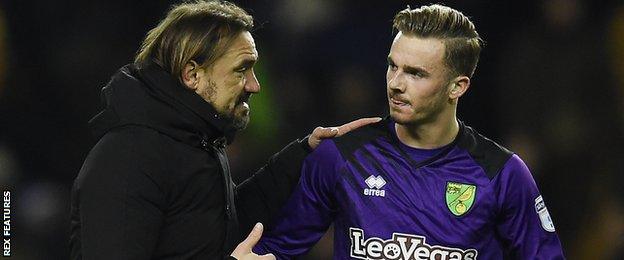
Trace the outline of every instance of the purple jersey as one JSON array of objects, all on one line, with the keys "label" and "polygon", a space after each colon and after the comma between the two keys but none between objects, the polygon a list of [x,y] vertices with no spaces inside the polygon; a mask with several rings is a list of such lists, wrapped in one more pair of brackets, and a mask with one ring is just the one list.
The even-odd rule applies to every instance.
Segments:
[{"label": "purple jersey", "polygon": [[[364,127],[342,137],[324,141],[304,161],[300,183],[276,222],[269,224],[264,236],[254,249],[255,253],[273,253],[280,259],[288,259],[306,252],[319,240],[330,224],[334,223],[334,259],[429,259],[450,260],[491,259],[564,259],[561,246],[548,211],[528,168],[518,156],[479,134],[470,127],[460,124],[460,131],[454,142],[443,148],[431,151],[419,151],[405,146],[397,139],[393,121],[386,119],[374,125]],[[423,157],[428,152],[432,155]]]}]

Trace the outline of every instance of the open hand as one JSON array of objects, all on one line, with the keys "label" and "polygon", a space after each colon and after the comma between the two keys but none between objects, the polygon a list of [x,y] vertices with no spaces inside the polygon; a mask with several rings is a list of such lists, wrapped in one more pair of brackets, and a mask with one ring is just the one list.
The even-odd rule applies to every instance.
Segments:
[{"label": "open hand", "polygon": [[322,139],[332,138],[341,136],[351,131],[368,124],[379,122],[383,118],[377,117],[370,118],[362,118],[342,125],[338,127],[316,127],[308,139],[308,143],[311,148],[314,149],[319,145]]}]

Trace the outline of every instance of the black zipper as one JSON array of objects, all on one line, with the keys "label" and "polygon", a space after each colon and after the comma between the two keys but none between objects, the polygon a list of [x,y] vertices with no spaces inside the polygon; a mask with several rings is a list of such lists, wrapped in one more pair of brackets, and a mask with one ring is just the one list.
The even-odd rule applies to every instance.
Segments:
[{"label": "black zipper", "polygon": [[221,166],[222,171],[222,175],[224,182],[226,194],[226,205],[225,207],[228,220],[236,219],[236,215],[234,203],[234,187],[232,179],[228,160],[226,156],[225,149],[225,138],[219,138],[214,140],[210,146],[205,138],[201,140],[201,145],[204,150],[214,152],[217,156]]},{"label": "black zipper", "polygon": [[226,226],[226,235],[224,243],[224,249],[228,252],[232,250],[236,244],[238,238],[239,226],[235,204],[234,191],[235,186],[231,177],[229,163],[225,151],[226,137],[215,139],[211,145],[204,137],[201,141],[201,145],[204,150],[211,152],[217,155],[222,171],[222,175],[224,182],[226,194],[226,201],[225,210],[227,219]]}]

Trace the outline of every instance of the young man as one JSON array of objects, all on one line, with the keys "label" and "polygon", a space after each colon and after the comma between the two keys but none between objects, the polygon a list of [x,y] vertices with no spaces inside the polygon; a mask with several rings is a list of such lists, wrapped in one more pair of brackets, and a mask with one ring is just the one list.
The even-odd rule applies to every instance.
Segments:
[{"label": "young man", "polygon": [[300,183],[282,211],[279,221],[273,223],[254,251],[258,253],[272,252],[281,260],[302,254],[315,244],[331,223],[335,224],[334,259],[438,259],[442,260],[499,259],[506,257],[517,259],[563,259],[563,253],[550,216],[528,168],[518,156],[481,135],[456,118],[457,101],[468,89],[477,64],[482,42],[472,22],[458,11],[441,5],[431,5],[415,9],[406,9],[395,15],[394,28],[398,31],[388,55],[387,92],[390,116],[377,124],[365,127],[337,139],[325,141],[304,160]]},{"label": "young man", "polygon": [[309,139],[293,142],[269,161],[265,167],[238,187],[231,180],[225,148],[236,132],[245,128],[250,116],[249,97],[261,90],[252,68],[259,56],[251,32],[253,25],[252,17],[236,5],[220,1],[198,1],[174,6],[160,24],[148,33],[134,63],[121,68],[101,92],[106,108],[90,122],[99,140],[85,160],[72,190],[71,227],[71,259],[219,259],[226,256],[241,259],[272,259],[272,255],[258,256],[251,253],[251,248],[261,236],[262,226],[258,224],[248,238],[232,251],[234,247],[256,222],[266,222],[276,215],[298,182],[300,165],[310,149],[317,147],[319,138],[345,133],[365,120],[348,124],[333,132],[328,129],[317,128]]}]

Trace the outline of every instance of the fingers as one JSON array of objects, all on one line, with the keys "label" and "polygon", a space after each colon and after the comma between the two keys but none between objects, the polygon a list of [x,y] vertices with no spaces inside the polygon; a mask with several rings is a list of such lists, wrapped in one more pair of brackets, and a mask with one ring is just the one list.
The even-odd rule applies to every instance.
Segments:
[{"label": "fingers", "polygon": [[339,127],[316,127],[311,134],[308,139],[308,143],[311,148],[314,149],[319,145],[322,139],[326,139],[341,136],[351,131],[368,124],[379,122],[383,118],[377,117],[373,117],[371,118],[363,118],[350,122]]},{"label": "fingers", "polygon": [[320,139],[324,139],[333,137],[337,135],[338,133],[338,128],[336,127],[316,127],[312,134]]},{"label": "fingers", "polygon": [[338,128],[332,127],[333,128],[316,127],[308,139],[308,143],[311,148],[314,149],[319,145],[322,139],[324,139],[331,138],[336,136],[338,132]]},{"label": "fingers", "polygon": [[231,256],[233,256],[238,259],[241,259],[241,257],[246,255],[252,252],[252,249],[260,239],[262,235],[263,230],[263,226],[261,223],[257,223],[252,230],[246,239],[239,244],[232,253]]},{"label": "fingers", "polygon": [[337,137],[341,136],[351,131],[363,126],[373,123],[379,122],[379,121],[383,119],[379,117],[374,117],[370,118],[363,118],[356,120],[353,121],[338,127],[338,132],[335,137]]},{"label": "fingers", "polygon": [[262,236],[263,229],[263,225],[261,223],[257,223],[252,230],[246,239],[242,242],[241,241],[241,245],[244,244],[251,252],[251,248],[253,248],[260,239]]}]

